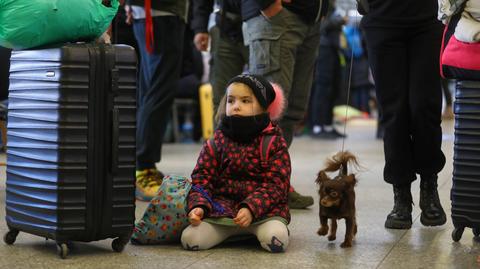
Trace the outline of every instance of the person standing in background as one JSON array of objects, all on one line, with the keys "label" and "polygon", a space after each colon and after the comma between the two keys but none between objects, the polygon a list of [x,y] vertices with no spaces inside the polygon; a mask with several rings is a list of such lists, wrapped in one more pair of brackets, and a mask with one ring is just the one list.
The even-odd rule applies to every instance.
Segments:
[{"label": "person standing in background", "polygon": [[209,42],[211,39],[211,52],[212,58],[210,62],[210,81],[212,85],[213,93],[213,101],[215,110],[217,110],[220,100],[224,93],[225,87],[228,81],[233,77],[242,73],[248,61],[248,47],[243,44],[242,23],[240,1],[236,0],[219,0],[217,3],[220,9],[215,12],[215,25],[208,32],[208,23],[210,15],[213,11],[215,2],[214,0],[193,0],[193,16],[191,26],[195,34],[194,39],[194,44],[199,51],[207,51]]},{"label": "person standing in background", "polygon": [[[188,0],[162,1],[127,0],[125,7],[127,15],[127,23],[133,24],[134,33],[140,52],[140,64],[137,94],[137,132],[136,137],[137,141],[136,158],[136,199],[148,201],[154,197],[158,190],[164,175],[156,169],[156,163],[160,161],[163,139],[168,122],[172,104],[176,93],[182,60],[183,41],[188,11]],[[146,7],[145,3],[151,3],[151,8]]]},{"label": "person standing in background", "polygon": [[341,61],[340,37],[342,32],[342,27],[346,24],[348,17],[341,16],[336,9],[336,5],[335,1],[330,1],[329,9],[326,17],[320,27],[320,47],[318,56],[316,60],[316,68],[314,74],[314,82],[312,86],[312,90],[310,116],[312,123],[312,137],[320,139],[334,139],[346,137],[345,135],[337,131],[333,124],[333,111],[335,102],[341,91],[342,87],[343,75]]},{"label": "person standing in background", "polygon": [[[323,0],[297,1],[293,0],[242,0],[242,17],[244,21],[243,30],[245,44],[249,46],[249,70],[250,74],[262,75],[272,82],[277,83],[284,89],[287,102],[287,108],[284,115],[279,123],[288,146],[292,143],[296,125],[303,120],[308,106],[316,57],[319,45],[320,20],[325,16],[329,1]],[[305,208],[313,204],[313,196],[304,196],[291,189],[289,195],[289,206],[293,208]]]}]

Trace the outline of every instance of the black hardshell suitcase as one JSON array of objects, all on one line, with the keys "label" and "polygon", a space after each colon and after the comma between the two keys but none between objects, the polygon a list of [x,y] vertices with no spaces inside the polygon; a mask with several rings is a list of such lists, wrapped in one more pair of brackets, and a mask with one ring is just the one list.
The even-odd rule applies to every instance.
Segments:
[{"label": "black hardshell suitcase", "polygon": [[452,221],[455,228],[452,233],[452,239],[458,242],[461,238],[465,227],[472,228],[474,236],[480,236],[480,81],[457,81],[456,85],[454,110],[455,116],[455,129],[453,171],[453,182],[451,192],[451,205]]},{"label": "black hardshell suitcase", "polygon": [[73,44],[53,49],[14,51],[11,60],[8,117],[6,220],[9,230],[3,240],[8,244],[13,244],[20,231],[56,240],[61,258],[67,257],[70,241],[88,242],[109,238],[116,238],[112,243],[112,248],[120,253],[128,242],[134,225],[135,213],[135,152],[136,108],[136,54],[132,47],[121,45]]}]

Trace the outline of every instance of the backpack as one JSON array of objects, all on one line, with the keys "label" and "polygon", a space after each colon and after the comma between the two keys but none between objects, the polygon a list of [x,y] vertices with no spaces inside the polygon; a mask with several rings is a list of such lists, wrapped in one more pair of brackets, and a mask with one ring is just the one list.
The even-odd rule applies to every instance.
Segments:
[{"label": "backpack", "polygon": [[443,78],[463,80],[480,80],[480,62],[478,59],[478,55],[480,55],[480,42],[472,43],[468,43],[457,40],[454,34],[457,25],[462,16],[462,12],[460,12],[453,16],[445,27],[442,44],[440,58],[440,73]]},{"label": "backpack", "polygon": [[189,225],[186,209],[187,205],[187,197],[192,185],[190,180],[186,177],[173,175],[168,175],[164,177],[158,193],[155,198],[151,200],[143,216],[135,225],[131,239],[132,244],[155,244],[179,242],[182,231]]}]

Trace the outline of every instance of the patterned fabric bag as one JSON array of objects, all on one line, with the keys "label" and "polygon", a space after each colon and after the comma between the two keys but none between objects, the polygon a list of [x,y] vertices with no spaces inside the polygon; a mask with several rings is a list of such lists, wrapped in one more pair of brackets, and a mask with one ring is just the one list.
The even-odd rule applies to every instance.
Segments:
[{"label": "patterned fabric bag", "polygon": [[152,199],[145,212],[142,218],[136,223],[131,240],[132,244],[156,244],[180,242],[180,237],[182,232],[189,224],[188,218],[186,210],[187,197],[191,187],[191,182],[188,178],[181,176],[169,175],[164,177],[162,184],[156,197]]}]

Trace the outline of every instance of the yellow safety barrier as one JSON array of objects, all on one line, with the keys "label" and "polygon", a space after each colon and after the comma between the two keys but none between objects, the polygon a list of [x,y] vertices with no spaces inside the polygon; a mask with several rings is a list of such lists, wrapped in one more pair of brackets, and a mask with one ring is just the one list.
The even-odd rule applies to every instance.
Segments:
[{"label": "yellow safety barrier", "polygon": [[204,84],[200,86],[199,91],[200,109],[201,113],[202,135],[203,139],[207,140],[213,137],[214,130],[213,99],[213,95],[212,88],[211,84]]}]

